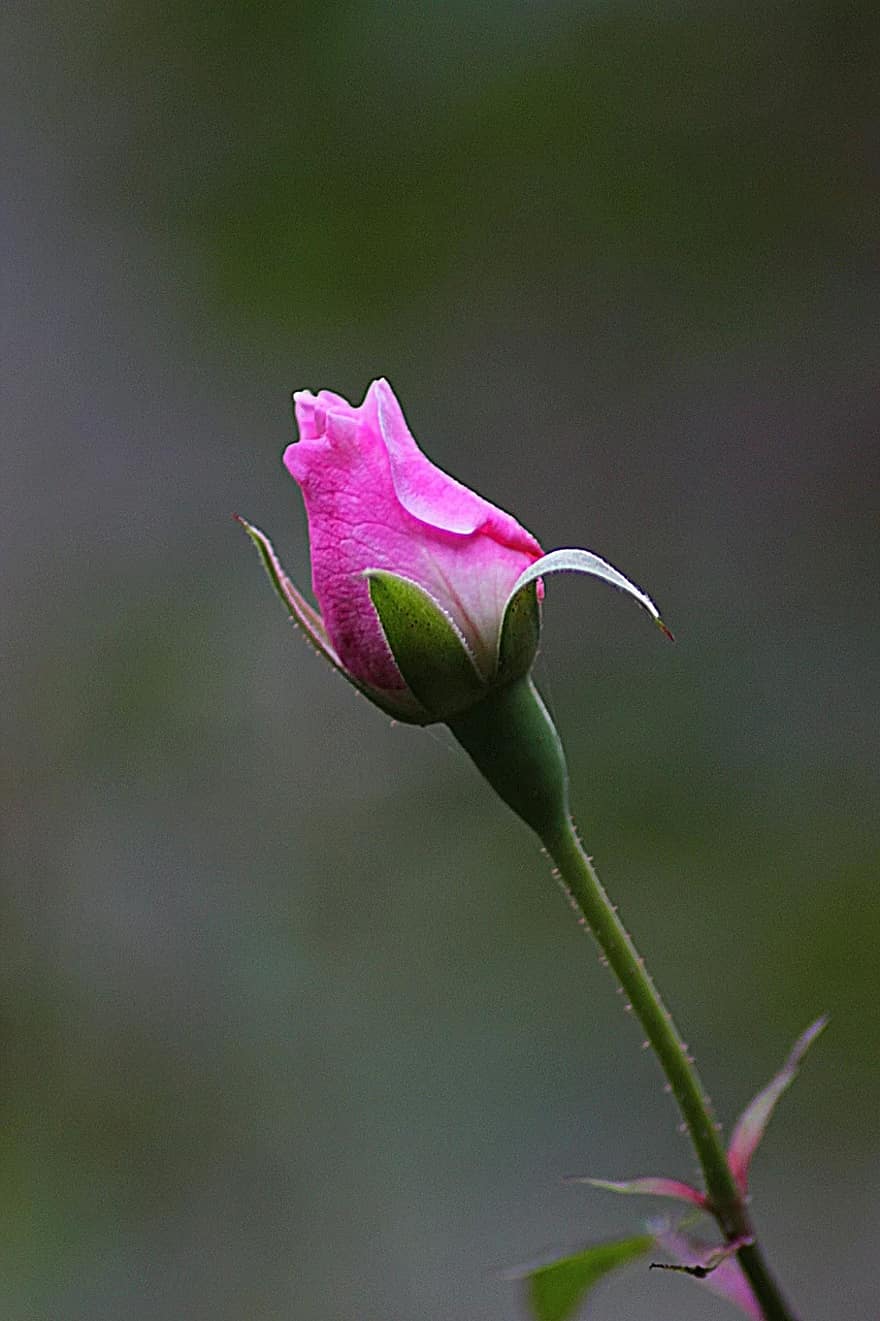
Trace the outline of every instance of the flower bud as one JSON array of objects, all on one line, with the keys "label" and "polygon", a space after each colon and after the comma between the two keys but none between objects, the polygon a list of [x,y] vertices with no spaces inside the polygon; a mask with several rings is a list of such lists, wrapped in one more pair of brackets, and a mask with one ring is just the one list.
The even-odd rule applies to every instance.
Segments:
[{"label": "flower bud", "polygon": [[416,724],[454,720],[492,694],[528,676],[539,645],[542,574],[564,570],[593,573],[631,593],[660,622],[651,600],[597,556],[582,550],[557,550],[545,556],[535,538],[512,517],[433,465],[416,445],[389,383],[375,380],[360,407],[329,391],[294,395],[300,439],[286,449],[283,462],[302,490],[309,524],[313,590],[320,610],[315,610],[288,579],[268,539],[259,530],[239,519],[257,546],[274,586],[315,647],[358,689],[394,718]]}]

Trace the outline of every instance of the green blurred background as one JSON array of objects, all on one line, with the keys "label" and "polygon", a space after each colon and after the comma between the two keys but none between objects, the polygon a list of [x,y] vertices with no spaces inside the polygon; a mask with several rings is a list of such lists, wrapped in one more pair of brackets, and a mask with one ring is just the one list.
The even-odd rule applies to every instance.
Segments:
[{"label": "green blurred background", "polygon": [[[320,664],[288,626],[231,511],[267,529],[303,587],[309,582],[305,516],[279,454],[291,437],[290,389],[330,387],[358,401],[372,377],[387,374],[429,456],[520,518],[545,544],[593,547],[654,593],[680,641],[667,648],[631,602],[587,580],[550,583],[540,677],[569,749],[576,809],[590,848],[679,1018],[727,1122],[821,1010],[832,1023],[771,1128],[754,1170],[755,1211],[770,1254],[809,1321],[876,1317],[878,1208],[878,510],[876,210],[877,20],[871,3],[378,3],[33,3],[6,7],[3,421],[3,801],[0,1313],[11,1320],[514,1321],[525,1314],[506,1267],[636,1226],[652,1207],[560,1182],[567,1173],[692,1175],[693,1160],[656,1070],[530,839],[444,736],[393,727]],[[594,1321],[708,1321],[734,1313],[683,1278],[637,1270],[596,1295]]]}]

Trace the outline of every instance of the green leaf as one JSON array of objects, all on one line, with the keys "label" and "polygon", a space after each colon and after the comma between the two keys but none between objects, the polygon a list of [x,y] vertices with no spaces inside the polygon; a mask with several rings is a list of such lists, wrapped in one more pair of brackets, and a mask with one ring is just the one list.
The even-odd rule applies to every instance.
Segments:
[{"label": "green leaf", "polygon": [[661,619],[657,608],[649,596],[631,582],[615,568],[590,551],[578,548],[565,548],[552,551],[540,558],[521,574],[514,586],[506,604],[504,620],[506,626],[507,614],[512,608],[519,593],[537,580],[555,572],[574,572],[592,575],[600,578],[630,595],[649,613],[665,636],[672,640],[672,634]]},{"label": "green leaf", "polygon": [[410,690],[435,720],[444,720],[467,709],[486,696],[487,688],[463,637],[452,620],[429,594],[410,580],[384,570],[367,570],[366,575],[372,600],[395,660]]},{"label": "green leaf", "polygon": [[606,1275],[647,1253],[655,1242],[652,1235],[640,1235],[625,1239],[591,1246],[577,1253],[531,1270],[528,1275],[528,1298],[535,1321],[566,1321],[575,1316],[589,1291]]}]

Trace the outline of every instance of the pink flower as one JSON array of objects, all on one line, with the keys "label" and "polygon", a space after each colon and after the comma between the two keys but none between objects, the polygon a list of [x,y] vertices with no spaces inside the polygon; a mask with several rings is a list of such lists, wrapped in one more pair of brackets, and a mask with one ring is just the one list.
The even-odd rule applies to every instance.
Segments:
[{"label": "pink flower", "polygon": [[359,408],[330,391],[296,393],[294,406],[301,439],[287,448],[283,462],[302,489],[309,523],[313,588],[328,636],[347,673],[370,688],[393,693],[407,688],[372,603],[366,570],[389,570],[422,588],[457,628],[487,683],[491,679],[496,659],[500,624],[510,594],[521,573],[542,555],[538,541],[513,518],[433,465],[417,447],[390,384],[381,379],[372,384]]},{"label": "pink flower", "polygon": [[498,690],[528,676],[538,647],[543,576],[564,571],[595,575],[632,595],[668,635],[650,598],[594,553],[580,549],[560,549],[543,556],[539,542],[512,517],[433,465],[419,450],[389,383],[378,379],[357,408],[330,391],[296,393],[295,403],[300,439],[285,450],[284,463],[302,490],[309,524],[313,587],[319,610],[310,605],[287,576],[267,536],[242,519],[238,519],[256,545],[276,592],[317,650],[355,686],[391,716],[420,725],[455,718]]}]

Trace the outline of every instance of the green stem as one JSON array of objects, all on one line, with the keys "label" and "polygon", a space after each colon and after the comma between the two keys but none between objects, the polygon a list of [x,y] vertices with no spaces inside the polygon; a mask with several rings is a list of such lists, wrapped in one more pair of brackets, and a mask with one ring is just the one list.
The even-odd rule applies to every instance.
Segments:
[{"label": "green stem", "polygon": [[708,1101],[697,1072],[671,1016],[578,839],[570,818],[543,841],[555,862],[574,908],[582,915],[626,993],[665,1074],[680,1109],[702,1169],[712,1212],[728,1243],[744,1238],[753,1240],[736,1254],[767,1321],[795,1321],[757,1246],[743,1199],[731,1172]]},{"label": "green stem", "polygon": [[710,1208],[728,1243],[749,1239],[736,1255],[767,1321],[797,1321],[769,1270],[756,1242],[743,1197],[729,1167],[712,1111],[690,1055],[646,968],[579,841],[568,809],[567,772],[559,736],[531,680],[527,679],[500,690],[450,723],[450,728],[497,792],[538,834],[557,867],[573,908],[583,919],[625,991],[664,1072],[682,1114],[703,1171]]}]

